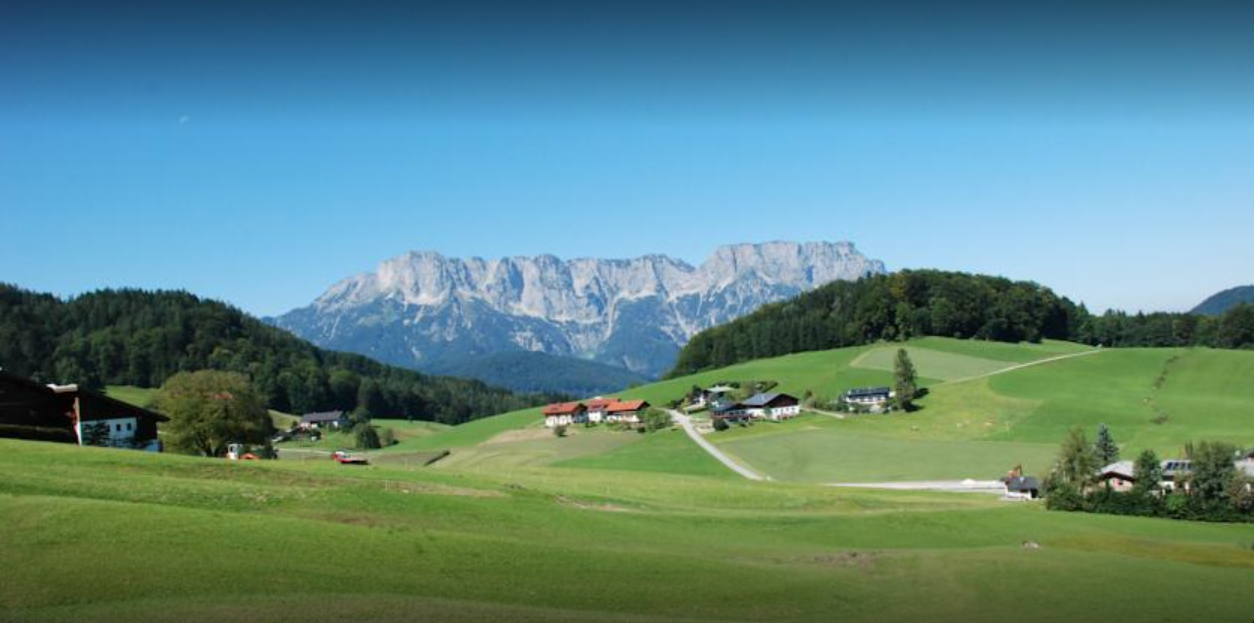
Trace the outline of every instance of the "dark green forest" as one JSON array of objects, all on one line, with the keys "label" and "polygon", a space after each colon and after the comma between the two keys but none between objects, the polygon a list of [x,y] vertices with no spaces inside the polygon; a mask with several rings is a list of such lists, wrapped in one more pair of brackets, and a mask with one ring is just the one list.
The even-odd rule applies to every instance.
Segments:
[{"label": "dark green forest", "polygon": [[560,393],[575,396],[592,396],[610,393],[648,382],[645,377],[626,369],[591,361],[527,351],[512,351],[438,362],[425,370],[429,372],[465,378],[479,379],[490,384],[522,392]]},{"label": "dark green forest", "polygon": [[856,281],[834,282],[784,302],[767,305],[742,319],[698,333],[682,351],[670,378],[760,358],[926,336],[936,336],[1008,342],[1035,342],[1045,339],[1070,340],[1088,344],[1120,347],[1209,346],[1223,348],[1246,348],[1254,346],[1254,305],[1237,306],[1218,317],[1176,313],[1128,314],[1111,310],[1100,316],[1038,284],[989,276],[930,270],[905,270],[889,275],[872,276]]},{"label": "dark green forest", "polygon": [[559,398],[546,395],[520,395],[476,381],[426,375],[376,362],[363,356],[323,350],[280,329],[271,327],[235,308],[183,292],[127,290],[102,290],[65,300],[0,283],[0,368],[45,382],[79,383],[85,386],[126,385],[157,387],[176,372],[209,369],[239,372],[247,376],[272,409],[294,413],[328,410],[360,411],[373,417],[399,417],[455,423],[531,406]]}]

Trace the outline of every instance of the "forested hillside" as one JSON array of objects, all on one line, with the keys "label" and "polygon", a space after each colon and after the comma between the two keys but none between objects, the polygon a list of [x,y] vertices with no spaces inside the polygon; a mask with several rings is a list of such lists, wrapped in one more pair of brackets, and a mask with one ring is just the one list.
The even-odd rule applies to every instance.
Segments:
[{"label": "forested hillside", "polygon": [[925,336],[935,336],[1007,342],[1035,342],[1048,338],[1108,346],[1210,346],[1222,348],[1254,347],[1254,306],[1240,305],[1215,318],[1191,314],[1165,313],[1131,315],[1110,310],[1099,317],[1039,284],[983,275],[927,270],[906,270],[889,275],[868,277],[855,282],[835,282],[781,303],[767,305],[751,315],[696,335],[680,353],[672,377],[766,357]]},{"label": "forested hillside", "polygon": [[0,284],[0,368],[47,382],[73,382],[96,387],[109,384],[155,387],[178,371],[205,369],[231,370],[247,374],[273,409],[295,413],[334,409],[361,409],[375,417],[407,417],[453,423],[542,403],[551,396],[520,395],[476,381],[430,376],[376,362],[365,357],[322,350],[284,331],[265,324],[232,307],[183,292],[152,292],[136,290],[104,290],[65,300]]},{"label": "forested hillside", "polygon": [[541,392],[566,394],[574,396],[590,396],[610,393],[647,382],[646,377],[619,367],[573,357],[561,357],[539,352],[513,351],[441,361],[425,371],[430,373],[477,379],[493,385],[521,392]]},{"label": "forested hillside", "polygon": [[1247,285],[1228,289],[1212,295],[1193,309],[1191,313],[1214,316],[1221,315],[1233,307],[1243,303],[1254,303],[1254,285]]}]

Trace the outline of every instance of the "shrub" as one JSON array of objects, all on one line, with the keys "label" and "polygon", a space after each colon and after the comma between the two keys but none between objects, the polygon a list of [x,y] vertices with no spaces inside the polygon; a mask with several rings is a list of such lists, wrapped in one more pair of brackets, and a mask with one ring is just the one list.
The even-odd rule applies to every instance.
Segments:
[{"label": "shrub", "polygon": [[567,426],[563,424],[564,425],[558,425],[553,428],[553,433],[555,437],[559,438],[563,438],[567,436]]},{"label": "shrub", "polygon": [[374,427],[367,423],[359,425],[355,427],[355,434],[356,448],[361,449],[377,449],[382,447],[379,436]]},{"label": "shrub", "polygon": [[715,418],[712,424],[714,431],[724,431],[729,429],[730,427],[726,420],[722,418]]},{"label": "shrub", "polygon": [[644,415],[644,426],[647,431],[651,432],[661,430],[670,427],[672,423],[672,419],[669,413],[658,409],[649,408]]}]

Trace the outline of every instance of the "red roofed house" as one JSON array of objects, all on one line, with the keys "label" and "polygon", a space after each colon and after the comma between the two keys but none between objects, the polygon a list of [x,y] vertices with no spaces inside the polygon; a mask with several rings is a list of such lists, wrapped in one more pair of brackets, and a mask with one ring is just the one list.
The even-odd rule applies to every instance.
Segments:
[{"label": "red roofed house", "polygon": [[605,422],[617,422],[640,423],[644,412],[650,405],[647,401],[641,400],[632,400],[623,402],[616,402],[608,406],[605,417]]},{"label": "red roofed house", "polygon": [[551,404],[543,409],[545,419],[545,425],[550,428],[579,423],[584,423],[588,421],[587,408],[583,403],[577,402]]},{"label": "red roofed house", "polygon": [[599,423],[605,420],[607,413],[607,409],[612,405],[619,403],[619,398],[599,398],[586,401],[587,412],[588,420],[593,423]]}]

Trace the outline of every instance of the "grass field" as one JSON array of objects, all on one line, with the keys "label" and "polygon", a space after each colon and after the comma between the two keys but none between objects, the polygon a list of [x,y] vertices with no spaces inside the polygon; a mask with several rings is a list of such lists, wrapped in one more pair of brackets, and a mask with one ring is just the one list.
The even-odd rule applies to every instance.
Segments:
[{"label": "grass field", "polygon": [[[1002,503],[982,496],[859,491],[634,471],[521,467],[505,472],[343,467],[328,463],[241,463],[0,439],[0,595],[0,620],[9,621],[411,621],[1056,621],[1248,621],[1254,605],[1254,527],[1044,512],[1036,505]],[[647,437],[641,444],[668,444],[667,436]]]},{"label": "grass field", "polygon": [[[1254,353],[1192,349],[1116,349],[1099,352],[1071,343],[1009,344],[926,338],[906,343],[928,393],[914,413],[837,419],[817,414],[782,424],[764,423],[713,435],[709,438],[740,461],[779,480],[820,483],[835,482],[997,478],[1017,464],[1038,475],[1048,468],[1068,427],[1081,424],[1093,434],[1098,423],[1108,423],[1127,457],[1149,447],[1164,455],[1176,455],[1187,441],[1212,437],[1249,447],[1254,441]],[[620,439],[595,447],[589,441],[545,439],[538,410],[527,410],[474,422],[397,446],[391,452],[452,448],[451,466],[479,464],[556,465],[586,469],[668,471],[687,474],[716,474],[723,468],[706,460],[695,446],[678,437],[663,444],[646,437]],[[694,385],[706,386],[719,381],[776,380],[781,391],[830,397],[849,387],[890,383],[892,361],[899,344],[887,344],[794,355],[749,363],[632,389],[620,395],[661,404],[678,397]],[[1022,368],[1016,366],[1079,353],[1083,355]],[[533,437],[517,434],[531,429]]]}]

